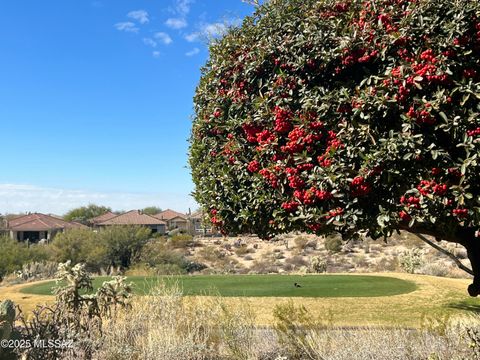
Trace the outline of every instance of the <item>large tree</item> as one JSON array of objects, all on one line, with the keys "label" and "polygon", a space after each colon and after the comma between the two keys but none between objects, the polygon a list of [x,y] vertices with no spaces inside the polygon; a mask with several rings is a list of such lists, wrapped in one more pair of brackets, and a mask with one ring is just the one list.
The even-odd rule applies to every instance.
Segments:
[{"label": "large tree", "polygon": [[480,2],[453,0],[376,0],[362,1],[272,0],[258,7],[254,15],[245,19],[241,27],[230,29],[224,37],[210,45],[210,58],[202,71],[202,77],[195,96],[195,116],[191,138],[190,161],[195,186],[195,198],[209,213],[212,222],[226,233],[254,232],[265,238],[293,230],[304,230],[320,234],[340,232],[346,240],[364,233],[373,238],[388,237],[396,230],[405,230],[461,244],[467,249],[475,278],[468,292],[473,296],[480,294],[480,189],[478,156],[480,152],[480,67]]},{"label": "large tree", "polygon": [[67,221],[75,221],[80,222],[86,224],[91,219],[104,214],[111,211],[111,208],[97,205],[93,204],[89,204],[88,206],[79,207],[71,210],[64,215],[64,219]]}]

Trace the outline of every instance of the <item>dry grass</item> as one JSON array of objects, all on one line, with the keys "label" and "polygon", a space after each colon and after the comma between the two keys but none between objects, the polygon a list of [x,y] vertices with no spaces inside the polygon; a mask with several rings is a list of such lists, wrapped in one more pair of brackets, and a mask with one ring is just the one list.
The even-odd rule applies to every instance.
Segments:
[{"label": "dry grass", "polygon": [[47,281],[52,281],[50,280],[43,280],[45,281],[32,282],[24,284],[20,284],[8,286],[0,286],[0,301],[8,299],[12,300],[15,304],[20,306],[22,310],[27,313],[32,311],[36,305],[51,303],[53,302],[54,298],[53,296],[36,295],[28,294],[24,294],[19,291],[23,288],[30,285]]},{"label": "dry grass", "polygon": [[263,311],[276,315],[274,328],[257,327],[251,301],[240,299],[231,301],[224,298],[183,298],[179,289],[161,289],[157,295],[137,299],[132,309],[104,327],[104,342],[95,357],[108,360],[139,359],[258,359],[327,359],[331,360],[398,359],[428,359],[445,360],[474,358],[475,349],[470,347],[471,339],[466,336],[468,329],[480,329],[479,318],[464,318],[458,321],[447,320],[431,321],[420,330],[376,327],[343,328],[324,326],[332,321],[332,315],[327,313],[317,318],[308,311],[289,302],[271,309],[267,303],[262,304]]}]

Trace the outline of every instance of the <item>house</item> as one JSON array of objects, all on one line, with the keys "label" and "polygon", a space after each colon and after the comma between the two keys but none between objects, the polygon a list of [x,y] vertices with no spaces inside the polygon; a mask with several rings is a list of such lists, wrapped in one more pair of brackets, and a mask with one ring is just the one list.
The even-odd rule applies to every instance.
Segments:
[{"label": "house", "polygon": [[131,211],[115,216],[103,221],[95,223],[95,226],[100,227],[119,225],[137,225],[147,227],[151,229],[153,233],[166,234],[166,228],[167,224],[166,222],[155,217],[144,213],[138,210],[131,210]]},{"label": "house", "polygon": [[167,209],[153,216],[159,219],[165,221],[167,224],[167,229],[172,230],[177,229],[186,233],[189,229],[189,223],[187,215],[180,213],[170,209]]},{"label": "house", "polygon": [[200,210],[199,210],[189,215],[188,219],[189,219],[190,228],[189,230],[192,235],[218,235],[218,230],[211,226],[211,224],[205,222],[204,213]]},{"label": "house", "polygon": [[37,242],[43,239],[49,240],[53,239],[56,234],[65,230],[65,229],[78,228],[88,228],[80,223],[72,222],[68,222],[58,217],[39,213],[34,213],[12,218],[6,221],[6,230],[10,235],[11,238],[21,241]]},{"label": "house", "polygon": [[89,220],[89,223],[93,225],[94,226],[98,224],[111,219],[119,215],[112,212],[108,212],[106,213],[96,217]]}]

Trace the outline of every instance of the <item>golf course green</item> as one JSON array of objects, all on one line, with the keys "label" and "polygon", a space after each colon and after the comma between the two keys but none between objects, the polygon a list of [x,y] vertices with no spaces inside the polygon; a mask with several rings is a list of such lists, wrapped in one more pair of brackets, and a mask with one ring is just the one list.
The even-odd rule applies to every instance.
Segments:
[{"label": "golf course green", "polygon": [[[150,277],[136,276],[128,277],[128,281],[132,283],[135,294],[142,295],[151,294],[153,289],[164,283],[167,287],[177,285],[182,290],[184,295],[219,295],[229,297],[366,297],[390,296],[408,293],[416,290],[416,285],[412,282],[392,277],[360,275],[231,275],[203,275],[201,276],[170,276]],[[54,280],[31,285],[22,289],[21,293],[40,295],[52,295],[56,284]],[[94,289],[98,288],[103,282],[112,279],[108,277],[95,277],[93,283]]]}]

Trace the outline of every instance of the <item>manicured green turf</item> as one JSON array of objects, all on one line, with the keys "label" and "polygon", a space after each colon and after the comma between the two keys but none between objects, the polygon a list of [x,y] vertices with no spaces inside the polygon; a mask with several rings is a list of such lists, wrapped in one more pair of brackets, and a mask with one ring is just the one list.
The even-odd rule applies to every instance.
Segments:
[{"label": "manicured green turf", "polygon": [[[160,277],[129,277],[128,280],[133,283],[135,293],[142,295],[147,294],[163,280],[167,285],[177,283],[182,288],[185,295],[212,295],[233,296],[264,297],[367,297],[397,295],[414,291],[417,286],[412,282],[390,277],[355,275],[308,275],[304,276],[294,275],[208,275],[206,276],[182,276]],[[20,291],[24,293],[42,295],[51,295],[55,282],[51,281],[26,287]],[[94,279],[94,287],[98,288],[109,277],[99,277]],[[293,283],[298,283],[302,287],[295,287]]]}]

